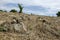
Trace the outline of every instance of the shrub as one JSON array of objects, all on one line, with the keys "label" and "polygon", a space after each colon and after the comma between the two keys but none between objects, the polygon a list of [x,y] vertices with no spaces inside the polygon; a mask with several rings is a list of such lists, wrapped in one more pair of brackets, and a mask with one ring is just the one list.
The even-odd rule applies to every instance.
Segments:
[{"label": "shrub", "polygon": [[4,12],[7,12],[5,9]]},{"label": "shrub", "polygon": [[18,4],[19,9],[20,9],[19,13],[22,13],[23,7],[22,8],[21,4]]},{"label": "shrub", "polygon": [[0,10],[0,12],[8,12],[5,10]]},{"label": "shrub", "polygon": [[0,12],[3,12],[3,10],[0,10]]},{"label": "shrub", "polygon": [[9,12],[17,12],[17,10],[13,9]]},{"label": "shrub", "polygon": [[59,13],[55,14],[59,17],[60,15],[60,11],[57,12]]}]

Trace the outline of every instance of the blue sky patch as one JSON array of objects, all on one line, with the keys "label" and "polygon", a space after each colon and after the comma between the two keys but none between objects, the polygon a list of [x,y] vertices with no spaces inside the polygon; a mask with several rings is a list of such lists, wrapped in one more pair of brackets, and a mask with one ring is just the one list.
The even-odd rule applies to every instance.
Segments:
[{"label": "blue sky patch", "polygon": [[4,4],[4,6],[13,7],[18,7],[18,5],[14,3],[6,3],[8,4]]}]

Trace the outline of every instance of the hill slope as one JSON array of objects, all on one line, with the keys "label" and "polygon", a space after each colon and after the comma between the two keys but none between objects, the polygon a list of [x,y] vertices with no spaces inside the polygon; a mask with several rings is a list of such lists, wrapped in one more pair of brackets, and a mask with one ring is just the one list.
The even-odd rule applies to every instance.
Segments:
[{"label": "hill slope", "polygon": [[0,12],[0,40],[60,40],[60,17],[55,17],[43,16],[35,15],[31,15],[20,13],[22,14],[16,13],[10,13]]}]

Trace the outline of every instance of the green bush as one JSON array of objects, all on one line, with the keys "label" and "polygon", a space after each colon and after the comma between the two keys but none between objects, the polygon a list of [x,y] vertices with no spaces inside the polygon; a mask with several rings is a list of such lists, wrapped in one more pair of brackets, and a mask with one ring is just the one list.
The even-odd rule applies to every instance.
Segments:
[{"label": "green bush", "polygon": [[5,10],[0,10],[0,12],[8,12]]},{"label": "green bush", "polygon": [[57,12],[59,13],[55,14],[59,17],[60,15],[60,11]]},{"label": "green bush", "polygon": [[19,9],[20,9],[19,13],[22,13],[23,8],[21,4],[18,4]]},{"label": "green bush", "polygon": [[7,12],[5,9],[4,12]]},{"label": "green bush", "polygon": [[17,10],[13,9],[9,12],[17,12]]},{"label": "green bush", "polygon": [[0,12],[3,12],[3,10],[0,10]]}]

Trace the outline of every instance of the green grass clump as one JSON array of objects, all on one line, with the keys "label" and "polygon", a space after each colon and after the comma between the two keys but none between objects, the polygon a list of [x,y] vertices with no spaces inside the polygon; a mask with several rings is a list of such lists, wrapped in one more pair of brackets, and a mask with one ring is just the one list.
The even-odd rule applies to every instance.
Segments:
[{"label": "green grass clump", "polygon": [[7,31],[5,27],[1,26],[0,27],[0,32],[6,32]]}]

